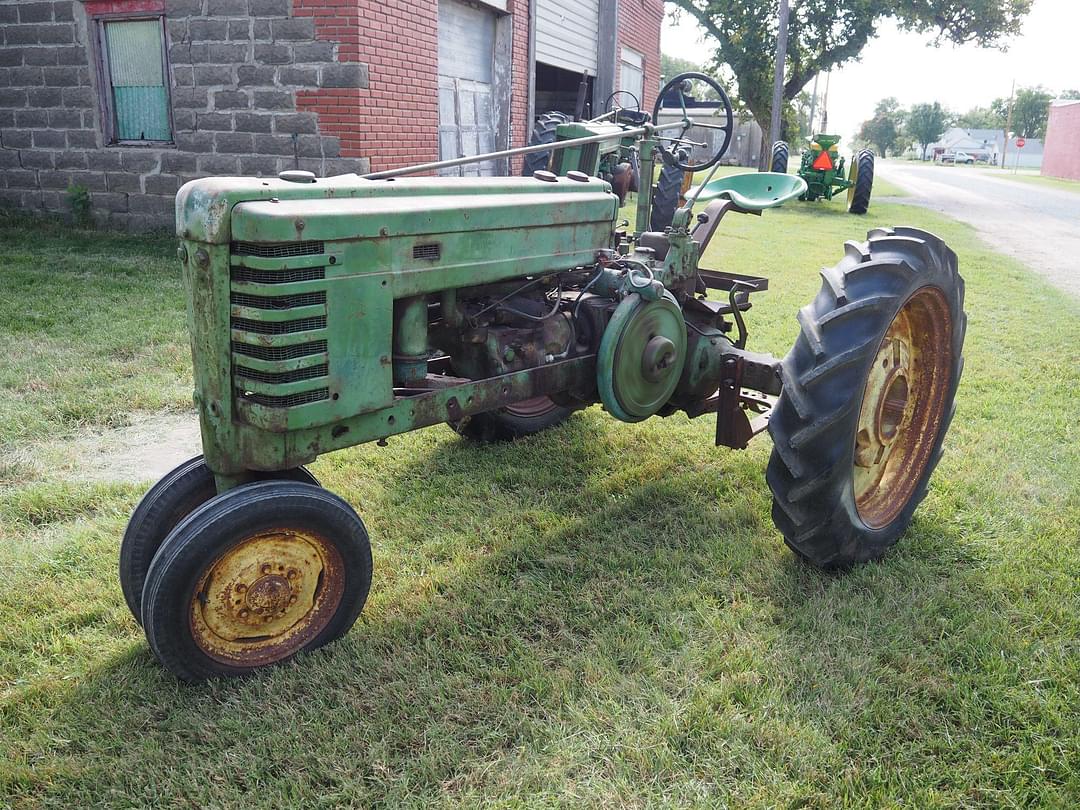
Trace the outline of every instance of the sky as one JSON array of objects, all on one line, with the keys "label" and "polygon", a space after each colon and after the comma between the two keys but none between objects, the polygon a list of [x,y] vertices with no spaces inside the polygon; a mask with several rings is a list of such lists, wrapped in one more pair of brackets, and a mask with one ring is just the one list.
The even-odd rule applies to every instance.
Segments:
[{"label": "sky", "polygon": [[[1019,36],[1011,39],[1006,52],[972,45],[928,47],[929,36],[904,33],[888,22],[881,26],[879,36],[868,44],[860,59],[832,73],[829,90],[829,130],[850,140],[862,121],[870,118],[877,100],[894,95],[902,105],[938,101],[954,112],[963,112],[975,106],[986,106],[995,98],[1008,96],[1014,78],[1018,87],[1042,84],[1052,92],[1080,88],[1080,0],[1036,0]],[[685,16],[678,25],[665,18],[661,43],[663,52],[706,64],[713,52],[702,29]],[[824,92],[825,76],[820,77],[819,93]]]}]

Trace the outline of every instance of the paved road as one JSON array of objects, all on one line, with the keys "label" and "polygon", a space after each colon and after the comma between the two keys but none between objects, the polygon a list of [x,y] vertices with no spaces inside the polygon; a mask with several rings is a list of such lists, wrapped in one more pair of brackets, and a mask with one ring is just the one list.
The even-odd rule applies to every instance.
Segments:
[{"label": "paved road", "polygon": [[880,176],[905,189],[912,197],[903,200],[936,210],[974,226],[985,241],[998,251],[1016,258],[1060,288],[1080,297],[1080,194],[997,177],[989,170],[920,165],[916,163],[883,161],[877,167]]}]

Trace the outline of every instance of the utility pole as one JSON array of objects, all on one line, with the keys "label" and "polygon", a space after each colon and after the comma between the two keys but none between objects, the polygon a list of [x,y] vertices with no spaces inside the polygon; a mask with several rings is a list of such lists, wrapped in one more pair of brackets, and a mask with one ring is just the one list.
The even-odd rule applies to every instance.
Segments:
[{"label": "utility pole", "polygon": [[820,73],[815,73],[814,82],[812,94],[812,98],[808,124],[809,134],[812,140],[815,133],[814,130],[814,121],[817,103],[818,89],[818,84]]},{"label": "utility pole", "polygon": [[780,0],[779,23],[776,55],[775,60],[775,73],[770,126],[770,145],[781,139],[781,112],[783,96],[784,73],[787,44],[787,34],[789,10],[789,0]]},{"label": "utility pole", "polygon": [[831,70],[827,73],[826,80],[826,84],[823,97],[822,106],[822,122],[820,130],[823,134],[828,132],[828,101],[831,78]]},{"label": "utility pole", "polygon": [[1012,83],[1007,111],[1007,119],[1004,132],[1004,138],[1001,159],[1001,168],[1006,169],[1006,157],[1012,124],[1015,88],[1015,78]]}]

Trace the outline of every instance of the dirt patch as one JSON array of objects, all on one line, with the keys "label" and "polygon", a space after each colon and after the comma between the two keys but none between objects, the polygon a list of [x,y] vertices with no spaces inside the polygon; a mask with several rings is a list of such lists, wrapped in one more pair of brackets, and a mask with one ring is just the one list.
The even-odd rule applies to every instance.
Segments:
[{"label": "dirt patch", "polygon": [[35,478],[107,482],[154,482],[182,462],[202,452],[198,422],[194,413],[167,413],[131,415],[131,423],[121,428],[86,431],[66,440],[36,444],[17,451],[15,461]]}]

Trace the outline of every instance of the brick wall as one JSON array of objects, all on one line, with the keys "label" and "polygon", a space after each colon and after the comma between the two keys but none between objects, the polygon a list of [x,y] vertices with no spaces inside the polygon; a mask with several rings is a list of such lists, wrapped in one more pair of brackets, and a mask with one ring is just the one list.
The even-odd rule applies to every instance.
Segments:
[{"label": "brick wall", "polygon": [[660,36],[664,11],[663,0],[619,0],[619,19],[617,43],[615,87],[619,87],[621,66],[620,57],[622,47],[626,46],[644,54],[645,62],[642,107],[651,113],[652,107],[659,91],[660,63]]},{"label": "brick wall", "polygon": [[1080,101],[1071,103],[1052,105],[1050,109],[1041,171],[1043,175],[1069,179],[1080,180]]},{"label": "brick wall", "polygon": [[[0,4],[0,202],[33,210],[66,211],[68,186],[78,185],[90,190],[92,210],[97,220],[137,229],[172,225],[174,192],[185,181],[205,175],[268,174],[295,167],[326,174],[368,170],[368,160],[342,138],[359,125],[359,93],[368,86],[368,66],[359,60],[359,37],[347,15],[317,17],[303,4],[312,0],[277,0],[87,0],[51,0]],[[105,145],[98,91],[94,14],[116,12],[163,12],[171,73],[174,142],[173,146]],[[343,114],[335,114],[336,99],[343,99]]]},{"label": "brick wall", "polygon": [[351,153],[369,155],[373,171],[438,160],[437,26],[438,0],[357,0],[359,7],[359,54],[370,66],[369,83],[359,96],[359,117],[353,132],[340,135]]},{"label": "brick wall", "polygon": [[[508,9],[514,16],[512,34],[512,96],[510,114],[510,133],[509,144],[511,148],[525,146],[531,134],[532,124],[528,117],[529,77],[529,0],[512,0]],[[519,156],[511,160],[510,171],[512,175],[520,174],[523,158]]]}]

